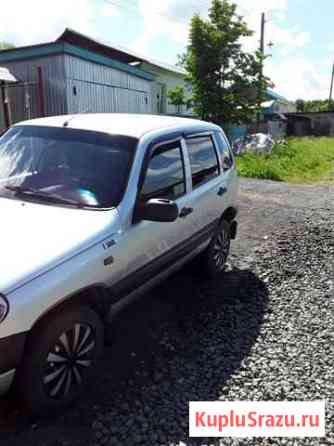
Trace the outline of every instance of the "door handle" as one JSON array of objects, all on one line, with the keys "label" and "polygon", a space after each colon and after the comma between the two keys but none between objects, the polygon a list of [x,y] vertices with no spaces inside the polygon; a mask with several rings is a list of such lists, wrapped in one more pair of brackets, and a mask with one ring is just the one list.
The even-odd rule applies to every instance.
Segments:
[{"label": "door handle", "polygon": [[227,188],[225,187],[220,187],[217,193],[218,196],[222,196],[227,192]]},{"label": "door handle", "polygon": [[180,212],[179,215],[180,218],[184,218],[186,217],[193,212],[193,208],[187,207],[183,207]]}]

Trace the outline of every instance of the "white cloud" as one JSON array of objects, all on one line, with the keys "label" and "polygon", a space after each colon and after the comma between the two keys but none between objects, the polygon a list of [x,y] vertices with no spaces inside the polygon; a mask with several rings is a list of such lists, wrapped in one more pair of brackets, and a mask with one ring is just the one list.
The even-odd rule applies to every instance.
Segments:
[{"label": "white cloud", "polygon": [[[303,56],[303,49],[310,43],[311,39],[309,32],[302,30],[297,27],[288,28],[283,24],[288,12],[288,0],[236,0],[239,14],[243,15],[250,28],[256,32],[250,39],[245,39],[244,43],[246,50],[253,51],[259,47],[261,13],[265,11],[267,20],[266,27],[266,44],[273,41],[274,45],[272,50],[266,47],[267,54],[271,53],[271,58],[266,60],[266,73],[275,83],[277,91],[291,99],[326,97],[328,77],[322,75],[318,72],[313,63],[307,61]],[[144,23],[144,32],[139,39],[134,43],[137,50],[149,55],[151,43],[158,39],[166,38],[184,46],[188,40],[188,24],[191,17],[196,11],[205,17],[212,1],[208,0],[197,1],[191,0],[167,0],[159,2],[148,0],[138,0]]]},{"label": "white cloud", "polygon": [[[188,40],[189,28],[189,22],[194,13],[198,13],[202,16],[205,17],[211,4],[211,0],[203,0],[199,1],[189,0],[167,0],[159,2],[148,0],[139,0],[139,6],[144,24],[144,31],[140,37],[134,44],[137,50],[148,53],[152,42],[158,38],[165,37],[185,46]],[[302,31],[296,28],[292,29],[285,28],[282,23],[287,13],[288,7],[288,0],[234,0],[237,4],[239,13],[243,15],[249,26],[254,31],[254,35],[250,38],[244,39],[244,45],[247,50],[252,51],[259,47],[260,19],[262,12],[265,12],[267,21],[266,28],[266,43],[272,41],[282,54],[286,55],[305,46],[310,40],[310,36],[308,32]]]},{"label": "white cloud", "polygon": [[289,57],[281,59],[279,63],[270,60],[266,65],[265,72],[268,74],[275,84],[279,93],[291,100],[295,100],[299,98],[306,99],[326,99],[329,93],[329,77],[319,72],[315,64],[303,57]]},{"label": "white cloud", "polygon": [[134,42],[134,49],[140,52],[148,54],[150,50],[150,46],[157,37],[165,37],[179,44],[184,44],[188,41],[189,23],[192,16],[195,12],[202,13],[208,10],[209,1],[205,0],[201,3],[197,3],[201,6],[196,10],[191,4],[191,0],[166,0],[159,2],[148,0],[139,0],[139,9],[142,16],[144,33]]},{"label": "white cloud", "polygon": [[[303,49],[310,41],[310,34],[296,27],[289,29],[283,24],[288,11],[288,0],[235,0],[239,7],[239,11],[245,18],[251,29],[255,30],[255,35],[247,41],[247,48],[253,50],[259,46],[260,13],[265,11],[268,21],[266,27],[266,42],[273,41],[275,45],[271,52],[273,57],[266,61],[266,72],[275,83],[278,91],[291,99],[327,97],[329,76],[320,73],[314,64],[303,57]],[[11,0],[1,9],[0,40],[7,40],[19,46],[51,41],[60,35],[66,26],[74,28],[81,32],[95,37],[104,38],[99,33],[99,17],[114,17],[119,15],[121,10],[110,3],[98,6],[96,0],[58,0],[51,8],[49,0]],[[156,40],[174,42],[178,48],[185,48],[188,40],[188,27],[190,19],[195,11],[205,18],[212,0],[138,0],[139,13],[141,17],[137,19],[143,22],[143,32],[134,40],[131,47],[139,52],[164,60],[164,56],[156,53],[152,54],[152,47]],[[331,61],[327,60],[322,64],[330,69]],[[176,49],[174,62],[176,61]]]},{"label": "white cloud", "polygon": [[25,45],[34,44],[53,40],[60,35],[66,26],[76,28],[82,32],[95,35],[96,28],[94,23],[96,3],[94,0],[58,0],[52,4],[49,0],[31,0],[27,1],[17,0],[6,1],[6,3],[1,9],[0,40],[6,40],[11,42],[18,46]]}]

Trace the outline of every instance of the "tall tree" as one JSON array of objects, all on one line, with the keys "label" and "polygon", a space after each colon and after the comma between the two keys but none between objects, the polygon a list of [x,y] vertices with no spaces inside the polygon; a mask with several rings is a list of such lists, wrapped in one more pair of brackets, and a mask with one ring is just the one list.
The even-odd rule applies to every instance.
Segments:
[{"label": "tall tree", "polygon": [[204,20],[198,14],[192,17],[190,29],[190,40],[186,54],[181,57],[181,62],[187,72],[187,78],[192,85],[195,110],[202,118],[216,122],[240,123],[251,121],[264,97],[266,89],[269,84],[269,79],[261,75],[261,69],[264,59],[260,51],[250,53],[243,50],[242,44],[244,39],[250,37],[253,33],[248,27],[242,17],[236,13],[236,5],[227,0],[213,0],[209,13],[209,20]]}]

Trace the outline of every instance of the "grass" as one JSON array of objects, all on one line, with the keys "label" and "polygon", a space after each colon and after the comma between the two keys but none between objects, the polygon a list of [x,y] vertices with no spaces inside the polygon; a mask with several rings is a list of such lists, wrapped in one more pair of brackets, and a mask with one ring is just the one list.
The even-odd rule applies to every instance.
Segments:
[{"label": "grass", "polygon": [[323,137],[321,138],[289,138],[285,144],[276,145],[271,155],[262,155],[249,152],[237,157],[237,165],[238,171],[241,176],[290,182],[295,183],[306,183],[334,181],[334,138]]}]

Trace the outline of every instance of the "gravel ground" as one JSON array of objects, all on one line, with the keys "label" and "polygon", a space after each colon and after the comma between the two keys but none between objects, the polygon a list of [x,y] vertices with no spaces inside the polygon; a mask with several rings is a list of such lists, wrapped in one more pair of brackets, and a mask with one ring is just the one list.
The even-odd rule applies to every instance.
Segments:
[{"label": "gravel ground", "polygon": [[103,445],[219,445],[214,439],[188,440],[188,400],[326,400],[327,436],[323,439],[223,439],[221,445],[334,445],[334,406],[331,400],[334,392],[334,221],[333,186],[297,186],[252,180],[241,180],[240,234],[234,245],[227,271],[221,279],[211,282],[201,279],[194,265],[188,266],[121,314],[110,329],[114,336],[114,345],[107,348],[98,370],[96,385],[88,388],[84,398],[62,416],[44,421],[28,420],[18,412],[12,400],[3,401],[0,444],[20,446]]}]

